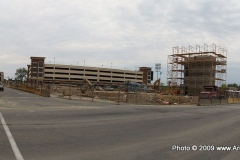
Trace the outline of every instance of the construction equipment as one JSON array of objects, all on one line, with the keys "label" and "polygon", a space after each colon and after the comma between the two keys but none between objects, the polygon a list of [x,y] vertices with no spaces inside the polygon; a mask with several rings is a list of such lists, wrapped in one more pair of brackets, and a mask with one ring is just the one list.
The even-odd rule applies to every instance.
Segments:
[{"label": "construction equipment", "polygon": [[[81,87],[81,93],[84,94],[86,94],[84,93],[88,90],[92,90],[93,89],[93,85],[88,79],[84,79],[83,82],[84,83]],[[85,84],[86,83],[88,84]]]},{"label": "construction equipment", "polygon": [[156,90],[159,90],[160,82],[160,78],[156,80],[153,84],[152,88]]},{"label": "construction equipment", "polygon": [[221,90],[219,90],[221,89],[217,87],[219,86],[203,86],[203,90],[205,91],[200,92],[198,100],[198,104],[199,106],[208,105],[216,105],[227,104],[226,93],[225,91]]},{"label": "construction equipment", "polygon": [[84,79],[84,82],[87,82],[91,87],[92,85],[92,84],[88,79]]}]

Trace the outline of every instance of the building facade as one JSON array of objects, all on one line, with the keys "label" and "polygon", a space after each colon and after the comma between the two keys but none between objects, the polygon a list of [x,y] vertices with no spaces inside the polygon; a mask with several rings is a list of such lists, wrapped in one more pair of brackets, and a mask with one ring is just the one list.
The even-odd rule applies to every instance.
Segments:
[{"label": "building facade", "polygon": [[30,57],[31,61],[31,65],[28,65],[28,79],[31,80],[35,80],[47,82],[68,81],[82,81],[86,79],[90,81],[92,83],[102,83],[123,84],[129,81],[147,85],[147,84],[151,84],[151,68],[148,68],[147,73],[150,73],[150,76],[143,71],[139,71],[125,70],[109,68],[103,68],[84,66],[67,65],[53,64],[48,64],[44,63],[45,57]]},{"label": "building facade", "polygon": [[139,70],[140,71],[143,73],[143,77],[142,81],[144,81],[141,83],[146,84],[151,84],[151,82],[153,79],[153,70],[152,72],[150,67],[140,67]]},{"label": "building facade", "polygon": [[43,80],[44,78],[44,74],[45,62],[44,64],[45,57],[30,57],[31,61],[31,63],[32,64],[28,65],[28,78],[34,80]]}]

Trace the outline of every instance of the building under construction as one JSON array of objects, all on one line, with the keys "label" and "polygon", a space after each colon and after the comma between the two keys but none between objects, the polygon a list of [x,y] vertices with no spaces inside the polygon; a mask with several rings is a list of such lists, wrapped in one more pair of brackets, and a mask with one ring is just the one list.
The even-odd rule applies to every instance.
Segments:
[{"label": "building under construction", "polygon": [[168,55],[168,86],[175,86],[181,88],[181,92],[186,95],[198,95],[201,90],[203,86],[210,86],[214,85],[219,87],[226,83],[226,78],[227,56],[227,50],[214,44],[210,46],[206,45],[202,46],[196,45],[196,47],[190,46],[188,48],[182,47],[173,47],[172,55]]}]

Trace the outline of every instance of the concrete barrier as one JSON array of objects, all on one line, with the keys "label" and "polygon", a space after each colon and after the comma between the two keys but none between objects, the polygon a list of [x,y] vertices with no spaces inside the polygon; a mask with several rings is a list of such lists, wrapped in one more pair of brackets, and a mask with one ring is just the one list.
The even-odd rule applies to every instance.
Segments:
[{"label": "concrete barrier", "polygon": [[212,98],[212,105],[220,105],[221,103],[220,99],[216,98]]},{"label": "concrete barrier", "polygon": [[41,90],[41,94],[40,95],[44,97],[50,97],[50,91],[46,90]]},{"label": "concrete barrier", "polygon": [[198,104],[200,106],[219,105],[224,105],[233,104],[240,103],[240,98],[225,98],[217,99],[219,98],[215,98],[211,99],[199,99]]},{"label": "concrete barrier", "polygon": [[220,99],[220,104],[223,105],[227,105],[228,103],[228,99],[224,98],[226,99]]},{"label": "concrete barrier", "polygon": [[228,103],[231,104],[240,103],[240,98],[228,98]]},{"label": "concrete barrier", "polygon": [[208,106],[212,105],[212,99],[199,99],[198,104],[198,106]]}]

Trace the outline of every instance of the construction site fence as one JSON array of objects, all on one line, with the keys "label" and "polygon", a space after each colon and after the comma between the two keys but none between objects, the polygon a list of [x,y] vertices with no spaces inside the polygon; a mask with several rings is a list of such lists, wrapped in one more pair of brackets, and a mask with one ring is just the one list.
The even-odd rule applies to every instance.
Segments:
[{"label": "construction site fence", "polygon": [[228,103],[231,104],[235,104],[240,103],[240,95],[238,94],[236,95],[229,95],[228,99]]},{"label": "construction site fence", "polygon": [[108,88],[104,89],[106,86],[102,88],[95,87],[82,84],[70,84],[72,83],[66,84],[48,84],[26,83],[20,83],[12,82],[7,84],[8,87],[18,89],[27,92],[47,97],[56,97],[68,99],[84,100],[93,102],[95,101],[104,102],[109,101],[117,104],[121,104],[125,103],[129,104],[148,105],[155,105],[184,104],[191,105],[197,104],[198,100],[198,96],[192,96],[170,95],[164,95],[159,93],[154,90],[134,89],[127,89],[122,86],[114,88]]},{"label": "construction site fence", "polygon": [[20,90],[34,94],[46,97],[50,97],[50,89],[45,86],[41,85],[37,85],[33,84],[22,83],[18,82],[19,83],[7,82],[9,83],[5,84],[7,87],[16,89]]}]

